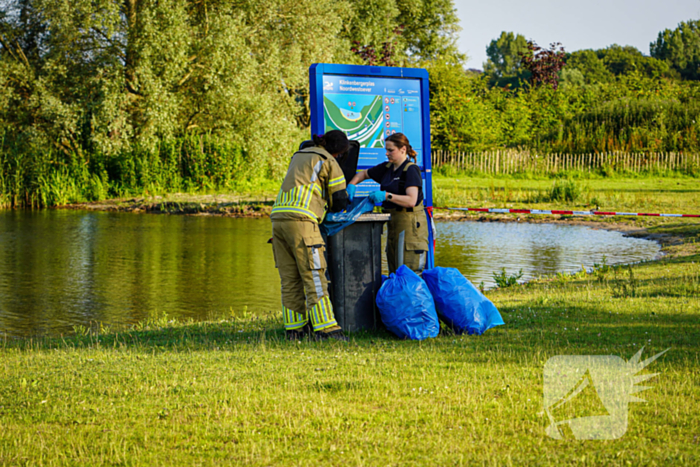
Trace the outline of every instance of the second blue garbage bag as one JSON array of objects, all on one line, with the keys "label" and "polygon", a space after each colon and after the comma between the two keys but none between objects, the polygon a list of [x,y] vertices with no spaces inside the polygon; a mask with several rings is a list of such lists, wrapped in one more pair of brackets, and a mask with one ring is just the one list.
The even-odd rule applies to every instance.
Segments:
[{"label": "second blue garbage bag", "polygon": [[435,267],[422,273],[422,277],[429,288],[435,301],[436,310],[440,318],[459,334],[466,333],[480,335],[492,327],[505,324],[499,312],[492,302],[487,298],[462,275],[460,271],[454,268]]},{"label": "second blue garbage bag", "polygon": [[432,296],[425,282],[414,272],[406,266],[402,265],[384,281],[377,295],[376,301],[383,322],[389,330],[401,339],[420,340],[437,337],[439,330],[439,322]]}]

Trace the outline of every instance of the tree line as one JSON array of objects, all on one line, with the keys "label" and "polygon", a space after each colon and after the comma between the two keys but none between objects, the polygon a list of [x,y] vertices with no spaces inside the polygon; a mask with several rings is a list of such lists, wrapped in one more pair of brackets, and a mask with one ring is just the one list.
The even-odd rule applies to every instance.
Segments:
[{"label": "tree line", "polygon": [[663,30],[650,45],[650,54],[646,55],[632,46],[612,45],[603,49],[566,52],[560,44],[553,44],[547,49],[541,48],[520,34],[504,32],[487,46],[487,60],[483,73],[464,73],[450,66],[438,65],[431,68],[434,86],[431,103],[433,147],[446,150],[481,151],[502,148],[517,148],[548,153],[588,154],[621,151],[640,153],[651,152],[697,152],[700,141],[700,21],[682,22],[675,30]]},{"label": "tree line", "polygon": [[194,189],[222,183],[215,180],[221,167],[240,167],[240,171],[224,187],[256,177],[275,177],[284,171],[291,149],[309,135],[308,68],[311,63],[365,63],[352,49],[357,42],[365,47],[389,50],[396,65],[413,66],[423,61],[448,56],[461,60],[455,44],[458,20],[451,0],[373,0],[365,2],[334,0],[3,0],[0,4],[0,190],[4,197],[0,204],[51,204],[55,197],[50,187],[86,187],[86,198],[106,190],[113,196],[152,185],[155,189]]},{"label": "tree line", "polygon": [[451,150],[480,150],[514,146],[567,152],[623,149],[677,151],[697,147],[698,22],[682,23],[677,30],[660,32],[649,57],[624,47],[566,53],[560,70],[537,58],[541,51],[515,33],[504,33],[488,46],[489,60],[482,75],[464,71],[465,58],[456,47],[458,20],[452,0],[235,0],[0,0],[0,205],[41,205],[159,191],[236,189],[254,179],[275,178],[283,174],[290,153],[309,132],[308,66],[314,62],[426,67],[430,71],[433,148]]}]

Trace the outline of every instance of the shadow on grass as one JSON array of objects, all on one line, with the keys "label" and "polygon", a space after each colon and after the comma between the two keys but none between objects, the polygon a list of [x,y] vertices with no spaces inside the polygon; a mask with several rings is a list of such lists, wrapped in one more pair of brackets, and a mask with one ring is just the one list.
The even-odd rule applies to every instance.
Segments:
[{"label": "shadow on grass", "polygon": [[688,222],[682,222],[671,224],[663,224],[651,226],[646,229],[651,233],[663,233],[687,237],[696,236],[700,235],[700,224],[696,221],[690,221]]},{"label": "shadow on grass", "polygon": [[[301,344],[314,346],[337,345],[348,345],[334,340],[317,341],[310,337],[298,342],[287,340],[282,323],[274,317],[249,320],[230,320],[191,322],[186,323],[174,321],[159,323],[152,322],[141,325],[139,329],[132,329],[119,332],[99,332],[95,330],[85,330],[82,334],[65,337],[11,338],[0,339],[0,347],[30,350],[65,348],[87,348],[91,347],[140,349],[146,352],[163,351],[224,350],[233,349],[239,346],[266,346],[293,347]],[[350,345],[359,344],[370,345],[380,341],[399,340],[385,330],[363,331],[349,333]]]},{"label": "shadow on grass", "polygon": [[299,342],[286,340],[282,323],[276,318],[179,323],[175,322],[144,325],[143,329],[101,333],[94,332],[63,338],[0,340],[0,347],[29,350],[84,348],[102,348],[127,349],[148,353],[161,352],[224,351],[242,348],[258,348],[295,349],[301,346],[320,349],[332,347],[368,348],[385,345],[420,349],[459,348],[461,353],[457,357],[464,358],[463,352],[470,353],[471,358],[482,358],[480,352],[502,351],[514,358],[529,355],[538,350],[559,351],[572,348],[598,353],[604,348],[647,344],[649,339],[653,339],[653,343],[673,346],[677,350],[694,351],[700,341],[700,330],[697,313],[662,311],[656,310],[652,302],[647,310],[640,310],[640,298],[610,298],[604,305],[588,304],[572,305],[572,301],[561,299],[543,300],[536,298],[516,304],[499,306],[506,325],[489,330],[482,336],[457,335],[443,326],[439,337],[420,342],[400,340],[384,330],[349,333],[350,343],[332,341],[316,342],[309,338]]},{"label": "shadow on grass", "polygon": [[542,347],[571,347],[595,351],[629,346],[639,348],[645,345],[661,345],[674,348],[680,354],[694,354],[700,341],[700,329],[697,325],[699,317],[697,311],[688,312],[688,308],[669,311],[667,303],[660,307],[654,301],[644,306],[644,297],[635,298],[611,298],[602,304],[586,304],[572,305],[570,301],[556,300],[543,304],[536,300],[521,302],[516,305],[502,306],[500,310],[506,324],[502,334],[510,335],[510,339],[504,338],[502,343],[520,341],[533,350]]},{"label": "shadow on grass", "polygon": [[[447,360],[468,358],[487,361],[495,351],[506,360],[523,358],[538,352],[580,352],[600,354],[615,348],[625,354],[644,345],[673,346],[676,355],[687,355],[696,351],[700,336],[697,307],[681,304],[676,311],[676,301],[644,301],[649,298],[676,296],[669,288],[678,282],[678,278],[657,277],[639,281],[638,288],[643,289],[638,297],[612,298],[610,288],[595,282],[593,293],[603,300],[577,301],[567,296],[567,289],[580,293],[576,287],[591,282],[587,280],[572,281],[564,285],[550,284],[548,290],[537,290],[538,294],[527,299],[521,294],[497,296],[501,313],[506,324],[490,330],[481,336],[456,335],[443,325],[439,338],[419,342],[400,340],[384,330],[349,333],[350,343],[332,341],[318,342],[308,339],[301,342],[287,341],[280,316],[225,319],[201,322],[177,322],[155,317],[133,329],[116,332],[87,330],[82,334],[64,338],[0,339],[0,349],[38,350],[82,348],[125,349],[146,353],[208,351],[230,351],[242,348],[292,350],[301,347],[312,349],[396,347],[416,351],[442,349],[451,352]],[[677,258],[669,261],[680,263],[692,262],[692,258]]]}]

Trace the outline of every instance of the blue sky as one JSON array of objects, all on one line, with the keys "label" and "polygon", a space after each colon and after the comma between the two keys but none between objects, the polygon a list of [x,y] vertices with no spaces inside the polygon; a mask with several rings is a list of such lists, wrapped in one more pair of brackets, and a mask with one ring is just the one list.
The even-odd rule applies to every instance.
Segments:
[{"label": "blue sky", "polygon": [[655,40],[659,32],[666,28],[673,29],[682,21],[700,18],[700,0],[588,0],[584,1],[564,0],[453,0],[462,26],[458,43],[460,50],[468,55],[467,67],[482,69],[482,65],[486,60],[486,48],[490,41],[498,37],[503,30],[519,33],[545,47],[552,42],[561,42],[567,51],[603,48],[614,43],[635,46],[645,54],[649,54],[649,43]]}]

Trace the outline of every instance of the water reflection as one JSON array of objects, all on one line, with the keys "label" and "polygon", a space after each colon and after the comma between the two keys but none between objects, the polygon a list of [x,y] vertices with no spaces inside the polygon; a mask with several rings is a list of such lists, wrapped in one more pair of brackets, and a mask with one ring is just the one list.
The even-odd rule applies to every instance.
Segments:
[{"label": "water reflection", "polygon": [[71,333],[73,325],[100,322],[107,324],[136,323],[154,312],[179,317],[201,319],[247,308],[256,311],[266,311],[279,308],[279,280],[274,265],[271,248],[266,242],[270,235],[270,221],[245,219],[74,212],[68,211],[0,212],[0,331],[25,334]]},{"label": "water reflection", "polygon": [[436,264],[456,267],[475,284],[482,282],[488,288],[495,285],[492,274],[504,267],[509,275],[523,269],[523,280],[558,272],[579,272],[582,267],[591,268],[594,263],[601,263],[605,255],[609,264],[625,264],[653,258],[660,253],[658,244],[647,240],[625,237],[619,232],[602,230],[581,226],[517,223],[443,222],[438,225],[438,238],[436,250]]},{"label": "water reflection", "polygon": [[[269,219],[244,219],[49,210],[45,211],[0,211],[0,334],[21,335],[67,334],[73,332],[73,326],[97,323],[124,325],[138,322],[155,313],[181,318],[205,319],[243,310],[262,312],[280,309],[279,279],[268,240],[271,228]],[[504,266],[510,274],[522,268],[526,278],[559,271],[573,271],[600,261],[606,254],[610,263],[626,263],[654,257],[660,251],[655,243],[622,237],[620,233],[572,226],[458,222],[438,223],[437,264],[459,268],[474,283],[493,284],[492,273]]]}]

